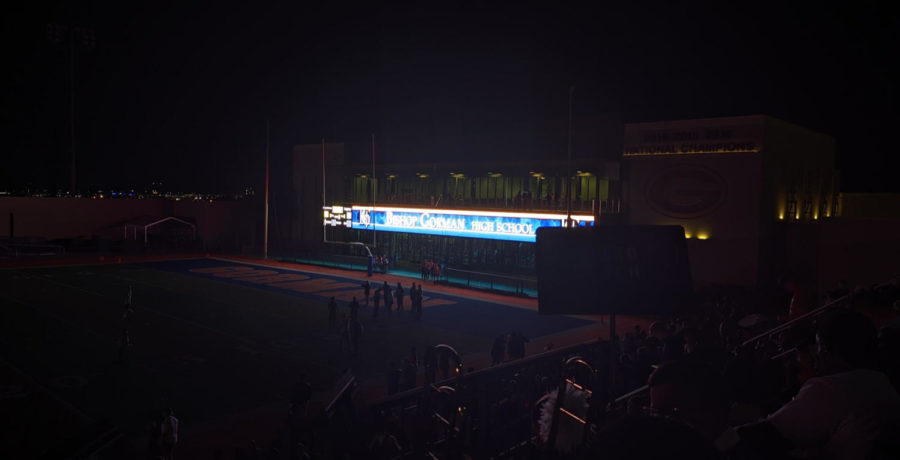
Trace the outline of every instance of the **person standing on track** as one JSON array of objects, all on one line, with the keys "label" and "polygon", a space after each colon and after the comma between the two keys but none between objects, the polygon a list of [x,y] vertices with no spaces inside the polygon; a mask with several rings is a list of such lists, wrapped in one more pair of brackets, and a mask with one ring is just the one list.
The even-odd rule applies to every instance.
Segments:
[{"label": "person standing on track", "polygon": [[439,282],[441,274],[441,267],[439,264],[435,263],[434,265],[433,263],[432,273],[432,277],[435,284]]},{"label": "person standing on track", "polygon": [[364,297],[365,305],[368,306],[371,286],[368,280],[367,279],[363,285]]},{"label": "person standing on track", "polygon": [[378,315],[380,302],[381,300],[381,291],[380,289],[376,289],[373,294],[373,300],[374,304],[373,313],[373,317],[377,317]]},{"label": "person standing on track", "polygon": [[386,311],[390,316],[393,303],[393,299],[391,287],[388,284],[386,280],[383,284],[382,290],[384,298]]},{"label": "person standing on track", "polygon": [[358,314],[360,306],[355,296],[354,296],[351,301],[349,305],[350,313],[350,317],[352,320],[356,320],[358,318]]},{"label": "person standing on track", "polygon": [[400,282],[398,282],[395,292],[395,295],[397,302],[398,309],[396,310],[401,313],[403,310],[404,290]]},{"label": "person standing on track", "polygon": [[423,301],[422,284],[421,282],[416,291],[416,318],[421,320],[423,309]]}]

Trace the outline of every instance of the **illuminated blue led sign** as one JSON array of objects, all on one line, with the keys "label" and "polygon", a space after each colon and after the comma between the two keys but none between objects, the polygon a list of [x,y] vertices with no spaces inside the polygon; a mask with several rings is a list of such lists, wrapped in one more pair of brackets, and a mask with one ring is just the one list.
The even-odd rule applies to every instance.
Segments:
[{"label": "illuminated blue led sign", "polygon": [[[565,227],[566,214],[519,213],[466,210],[406,208],[359,206],[352,206],[351,228],[355,229],[411,233],[530,242],[535,242],[537,229],[541,227]],[[593,216],[573,215],[572,218],[575,226],[593,226]]]}]

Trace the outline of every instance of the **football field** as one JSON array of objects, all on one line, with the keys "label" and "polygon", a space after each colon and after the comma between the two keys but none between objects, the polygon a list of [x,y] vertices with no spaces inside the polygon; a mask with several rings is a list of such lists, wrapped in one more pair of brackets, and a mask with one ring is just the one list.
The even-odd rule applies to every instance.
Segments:
[{"label": "football field", "polygon": [[[269,266],[233,260],[202,258],[151,262],[0,269],[0,355],[4,393],[0,403],[10,410],[26,410],[39,392],[45,403],[80,416],[84,422],[106,420],[128,438],[142,437],[150,414],[162,407],[173,407],[183,421],[185,429],[288,400],[292,387],[304,374],[315,389],[326,389],[348,369],[362,382],[383,382],[390,361],[401,361],[415,345],[420,356],[429,345],[450,343],[464,357],[487,353],[495,336],[517,330],[533,340],[559,336],[596,327],[595,322],[580,318],[539,316],[535,310],[501,298],[424,285],[424,316],[418,321],[409,314],[409,286],[418,279],[376,275],[370,281],[380,283],[387,280],[393,289],[399,280],[407,292],[405,312],[388,314],[382,305],[378,318],[364,302],[359,314],[364,328],[357,357],[352,355],[337,333],[328,328],[327,300],[334,295],[343,313],[353,295],[362,300],[364,273],[323,271],[312,267]],[[37,428],[43,422],[40,408],[7,423],[3,443],[15,444],[19,436],[54,438],[53,428]],[[124,361],[118,359],[125,329],[131,345],[125,348]],[[134,311],[126,315],[124,306],[130,288]]]}]

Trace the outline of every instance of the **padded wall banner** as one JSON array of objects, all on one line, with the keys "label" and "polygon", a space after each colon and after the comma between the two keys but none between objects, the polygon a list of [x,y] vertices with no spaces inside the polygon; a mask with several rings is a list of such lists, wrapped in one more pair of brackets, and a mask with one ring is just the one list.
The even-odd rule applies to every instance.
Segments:
[{"label": "padded wall banner", "polygon": [[681,226],[611,226],[584,228],[542,228],[537,233],[536,258],[539,310],[540,314],[607,314],[611,313],[671,315],[687,307],[692,300],[692,283],[684,231]]}]

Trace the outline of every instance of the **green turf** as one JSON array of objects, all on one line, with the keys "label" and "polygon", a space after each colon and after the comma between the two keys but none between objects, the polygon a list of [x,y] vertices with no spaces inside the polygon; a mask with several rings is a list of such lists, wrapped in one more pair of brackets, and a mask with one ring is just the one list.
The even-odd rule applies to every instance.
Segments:
[{"label": "green turf", "polygon": [[[485,339],[439,329],[402,316],[373,318],[361,314],[365,329],[359,357],[351,357],[347,350],[341,350],[337,334],[327,330],[327,311],[323,302],[256,288],[133,265],[112,265],[0,270],[0,357],[93,419],[111,419],[126,435],[140,435],[149,410],[165,404],[176,408],[184,423],[197,424],[287,399],[290,386],[305,372],[315,388],[327,388],[347,368],[363,380],[384,378],[388,362],[404,358],[413,344],[421,353],[430,343],[450,343],[462,354],[488,350],[490,343]],[[135,311],[128,325],[134,344],[128,366],[116,365],[116,343],[124,325],[122,307],[129,284],[134,288]]]}]

